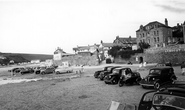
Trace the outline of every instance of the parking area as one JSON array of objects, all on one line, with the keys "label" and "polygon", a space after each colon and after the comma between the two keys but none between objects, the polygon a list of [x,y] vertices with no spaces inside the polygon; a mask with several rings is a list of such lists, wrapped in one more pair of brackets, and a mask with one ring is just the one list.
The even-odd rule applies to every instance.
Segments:
[{"label": "parking area", "polygon": [[[79,77],[70,77],[77,75],[76,73],[60,74],[52,74],[40,75],[32,74],[18,75],[13,78],[27,78],[31,79],[36,78],[54,78],[49,80],[43,80],[26,82],[10,84],[2,85],[0,87],[0,109],[5,110],[13,109],[22,110],[28,109],[29,110],[93,110],[91,109],[98,110],[106,110],[109,105],[111,101],[117,101],[122,104],[129,103],[133,103],[138,104],[144,92],[151,90],[149,89],[143,89],[140,85],[126,86],[120,87],[117,85],[110,85],[106,84],[102,81],[93,77],[94,71],[102,69],[103,66],[98,66],[96,67],[84,67],[84,73]],[[183,76],[179,73],[181,72],[180,67],[174,67],[175,73],[179,80],[184,80],[185,76]],[[146,76],[148,72],[148,69],[140,69],[139,71],[142,77]],[[2,68],[1,71],[2,78],[5,78],[6,75],[2,75],[10,68]],[[134,70],[138,69],[138,66],[130,66]],[[11,74],[8,71],[7,74]],[[12,77],[7,76],[10,78]],[[80,68],[75,68],[78,69]]]}]

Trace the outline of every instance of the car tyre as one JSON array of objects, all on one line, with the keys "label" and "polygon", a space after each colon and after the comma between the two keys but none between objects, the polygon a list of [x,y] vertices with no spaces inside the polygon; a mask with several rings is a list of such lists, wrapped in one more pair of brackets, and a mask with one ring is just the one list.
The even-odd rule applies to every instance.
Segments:
[{"label": "car tyre", "polygon": [[158,90],[160,87],[161,86],[159,82],[156,82],[154,85],[154,89]]},{"label": "car tyre", "polygon": [[136,84],[138,84],[139,86],[141,79],[142,78],[137,78],[136,80]]},{"label": "car tyre", "polygon": [[125,84],[121,81],[118,82],[119,87],[121,87]]},{"label": "car tyre", "polygon": [[58,71],[56,71],[56,74],[60,74],[60,72]]},{"label": "car tyre", "polygon": [[46,74],[44,73],[46,72],[41,72],[42,75]]}]

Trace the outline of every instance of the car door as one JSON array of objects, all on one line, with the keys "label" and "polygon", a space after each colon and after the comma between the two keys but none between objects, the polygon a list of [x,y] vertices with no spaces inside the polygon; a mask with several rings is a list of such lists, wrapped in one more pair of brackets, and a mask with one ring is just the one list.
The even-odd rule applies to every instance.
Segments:
[{"label": "car door", "polygon": [[150,91],[145,93],[144,93],[140,101],[139,105],[138,110],[150,110],[152,106],[152,103],[153,97],[156,92],[157,91]]}]

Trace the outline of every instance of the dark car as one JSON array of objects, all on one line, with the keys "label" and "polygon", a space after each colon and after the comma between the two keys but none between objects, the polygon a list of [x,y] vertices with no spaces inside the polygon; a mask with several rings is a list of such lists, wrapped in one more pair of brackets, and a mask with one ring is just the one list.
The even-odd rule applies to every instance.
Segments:
[{"label": "dark car", "polygon": [[136,72],[132,72],[132,70],[130,68],[126,67],[120,67],[122,68],[117,68],[113,70],[112,74],[107,75],[104,80],[106,84],[115,84],[119,83],[119,86],[123,86],[123,84],[132,84],[136,82],[137,84],[138,82],[136,81],[139,81],[141,79],[140,74]]},{"label": "dark car", "polygon": [[42,69],[40,70],[40,74],[44,75],[43,74],[55,73],[55,68],[53,67],[48,67],[44,69]]},{"label": "dark car", "polygon": [[25,69],[25,68],[22,67],[22,68],[17,69],[13,72],[18,73]]},{"label": "dark car", "polygon": [[113,66],[107,66],[105,67],[101,70],[95,71],[94,76],[95,78],[99,78],[97,77],[99,76],[101,72],[107,71],[107,67],[108,68]]},{"label": "dark car", "polygon": [[164,85],[166,83],[171,83],[175,80],[177,79],[177,78],[174,73],[174,69],[173,68],[168,66],[163,66],[165,67],[161,66],[163,67],[155,67],[151,69],[150,70],[148,75],[140,81],[140,85],[144,88],[147,87],[154,87],[155,89],[159,89],[161,85]]},{"label": "dark car", "polygon": [[134,72],[129,68],[124,69],[126,70],[122,69],[121,69],[120,73],[121,71],[121,76],[118,83],[120,87],[124,85],[125,84],[126,85],[130,84],[129,85],[135,84],[139,84],[139,83],[141,79],[140,73],[138,72]]},{"label": "dark car", "polygon": [[17,67],[15,68],[11,68],[13,69],[8,70],[8,72],[16,72],[14,71],[20,68]]},{"label": "dark car", "polygon": [[104,71],[100,72],[99,78],[100,80],[104,80],[104,77],[107,75],[112,73],[115,68],[119,68],[121,66],[112,66],[114,67],[109,67],[108,66],[107,71]]},{"label": "dark car", "polygon": [[174,84],[168,85],[168,87],[161,89],[157,91],[149,91],[145,93],[144,94],[141,99],[139,105],[138,110],[185,110],[185,82],[183,85],[182,83],[180,84],[176,83],[178,84]]},{"label": "dark car", "polygon": [[26,68],[22,70],[19,72],[23,75],[24,74],[30,73],[34,73],[34,70],[31,68]]}]

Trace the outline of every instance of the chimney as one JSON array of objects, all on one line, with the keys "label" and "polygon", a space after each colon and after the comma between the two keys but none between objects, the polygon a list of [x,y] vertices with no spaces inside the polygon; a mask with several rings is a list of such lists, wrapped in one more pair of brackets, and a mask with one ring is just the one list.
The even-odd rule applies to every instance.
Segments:
[{"label": "chimney", "polygon": [[168,21],[166,17],[165,20],[165,25],[168,26]]},{"label": "chimney", "polygon": [[118,36],[115,37],[118,38],[119,38],[119,34]]}]

